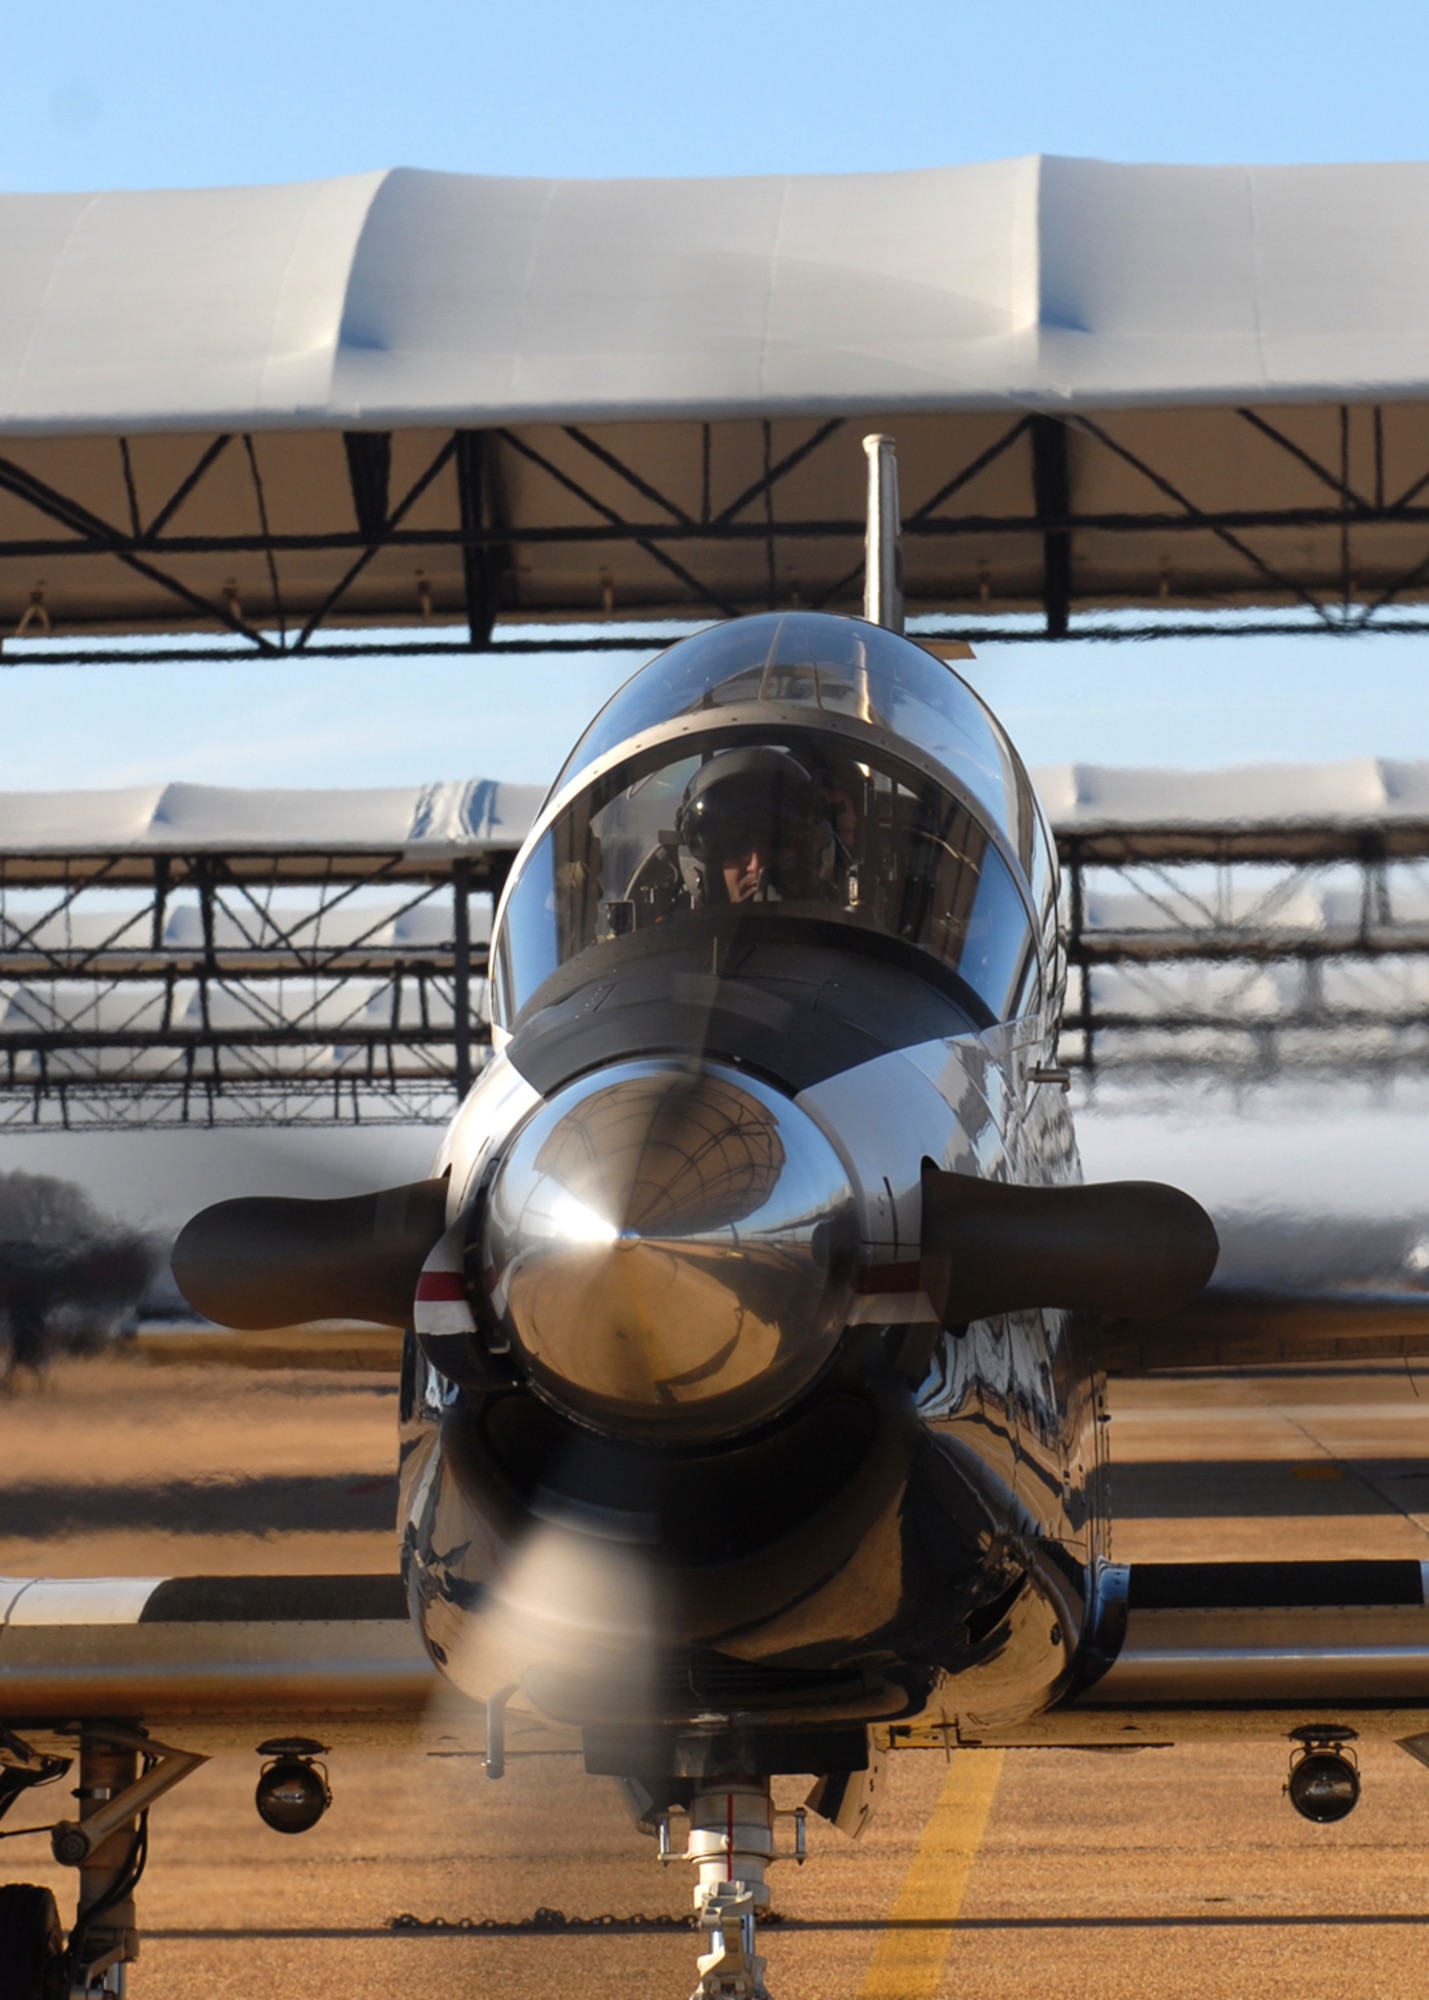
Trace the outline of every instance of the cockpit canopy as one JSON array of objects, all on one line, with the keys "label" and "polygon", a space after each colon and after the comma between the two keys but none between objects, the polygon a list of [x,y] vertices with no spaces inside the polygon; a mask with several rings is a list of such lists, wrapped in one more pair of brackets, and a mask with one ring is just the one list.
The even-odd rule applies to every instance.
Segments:
[{"label": "cockpit canopy", "polygon": [[513,1027],[559,973],[578,966],[595,979],[627,938],[686,954],[707,967],[712,922],[727,928],[732,911],[748,923],[832,926],[899,944],[953,980],[985,1020],[1007,1019],[1036,1005],[1045,979],[1055,891],[1050,844],[1026,774],[997,724],[968,685],[920,647],[872,625],[808,612],[740,619],[677,644],[631,679],[593,722],[566,764],[506,902],[497,945],[497,1021]]}]

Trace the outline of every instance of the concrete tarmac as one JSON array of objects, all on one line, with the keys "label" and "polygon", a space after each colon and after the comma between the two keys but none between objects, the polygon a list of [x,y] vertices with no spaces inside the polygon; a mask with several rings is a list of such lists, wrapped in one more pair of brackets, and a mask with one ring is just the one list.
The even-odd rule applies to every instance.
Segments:
[{"label": "concrete tarmac", "polygon": [[[780,1922],[763,1932],[775,2000],[1027,2000],[1031,1994],[1367,2000],[1419,1996],[1429,1932],[1429,1773],[1390,1743],[1363,1743],[1364,1802],[1345,1823],[1320,1829],[1298,1819],[1282,1796],[1288,1749],[1277,1739],[1120,1754],[1048,1751],[896,1756],[882,1810],[858,1844],[812,1821],[808,1867],[774,1871]],[[494,1785],[473,1759],[356,1753],[330,1760],[335,1807],[312,1834],[288,1840],[261,1826],[251,1804],[257,1757],[219,1756],[154,1810],[151,1865],[139,1895],[144,1954],[130,1975],[130,2000],[229,2000],[289,1991],[321,2000],[473,1995],[684,1998],[694,1983],[695,1934],[619,1921],[641,1915],[672,1920],[689,1909],[690,1870],[660,1867],[605,1781],[586,1779],[574,1757],[517,1758]],[[0,1460],[6,1485],[47,1492],[44,1508],[0,1508],[0,1569],[20,1574],[379,1567],[383,1542],[369,1515],[374,1482],[391,1480],[392,1386],[378,1377],[265,1377],[257,1384],[107,1361],[58,1368],[45,1390],[0,1404]],[[1397,1367],[1127,1383],[1115,1395],[1116,1555],[1128,1559],[1429,1555],[1429,1384]],[[67,1909],[73,1886],[40,1837],[0,1844],[3,1878],[52,1882]],[[319,1479],[329,1512],[311,1526],[286,1481]],[[576,1919],[617,1918],[606,1930],[522,1927],[542,1908]],[[7,1826],[51,1815],[53,1794],[31,1794]],[[333,1526],[334,1495],[350,1488],[352,1527]]]}]

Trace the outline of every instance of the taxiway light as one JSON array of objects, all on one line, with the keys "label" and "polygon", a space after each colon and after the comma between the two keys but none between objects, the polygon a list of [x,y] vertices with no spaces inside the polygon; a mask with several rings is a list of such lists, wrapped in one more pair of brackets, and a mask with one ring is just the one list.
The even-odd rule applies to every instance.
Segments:
[{"label": "taxiway light", "polygon": [[325,1766],[315,1762],[312,1753],[326,1746],[303,1743],[260,1745],[260,1754],[274,1753],[260,1774],[255,1793],[255,1807],[265,1824],[278,1833],[296,1835],[312,1830],[333,1802]]}]

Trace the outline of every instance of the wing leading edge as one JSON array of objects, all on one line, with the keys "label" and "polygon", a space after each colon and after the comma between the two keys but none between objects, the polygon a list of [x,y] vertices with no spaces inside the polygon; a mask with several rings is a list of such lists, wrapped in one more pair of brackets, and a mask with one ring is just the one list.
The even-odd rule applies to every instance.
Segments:
[{"label": "wing leading edge", "polygon": [[1103,1320],[1086,1322],[1086,1341],[1093,1364],[1113,1375],[1140,1375],[1170,1370],[1265,1366],[1284,1363],[1350,1362],[1429,1355],[1429,1295],[1384,1291],[1285,1291],[1211,1287],[1190,1305],[1151,1321]]},{"label": "wing leading edge", "polygon": [[[431,1664],[411,1623],[402,1582],[396,1575],[154,1578],[0,1579],[0,1714],[11,1729],[39,1738],[94,1715],[139,1721],[160,1734],[195,1738],[206,1749],[253,1746],[261,1737],[307,1729],[331,1745],[485,1751],[484,1712],[449,1689]],[[539,1728],[512,1715],[507,1749],[564,1747]]]}]

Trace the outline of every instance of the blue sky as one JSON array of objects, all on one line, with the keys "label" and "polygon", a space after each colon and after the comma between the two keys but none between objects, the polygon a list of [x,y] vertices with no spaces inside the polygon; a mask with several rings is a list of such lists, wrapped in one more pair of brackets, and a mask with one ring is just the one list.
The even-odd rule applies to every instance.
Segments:
[{"label": "blue sky", "polygon": [[[67,669],[9,665],[0,662],[0,741],[6,745],[3,785],[22,790],[185,781],[221,785],[331,786],[405,784],[480,775],[530,783],[549,780],[585,721],[636,665],[640,656],[420,660]],[[1355,641],[1308,636],[1304,639],[1192,640],[1113,646],[988,645],[964,672],[988,699],[1033,767],[1066,761],[1203,767],[1260,761],[1316,761],[1374,755],[1429,758],[1429,640],[1391,636]]]},{"label": "blue sky", "polygon": [[1163,0],[983,0],[719,0],[602,0],[401,0],[253,0],[223,8],[180,0],[50,0],[6,10],[6,114],[0,134],[0,181],[11,187],[72,188],[285,180],[400,164],[485,173],[615,175],[875,170],[1042,151],[1187,162],[1421,158],[1424,9],[1405,0],[1250,0],[1165,4]]},{"label": "blue sky", "polygon": [[[51,0],[6,16],[7,112],[0,124],[0,187],[31,190],[279,181],[398,165],[507,174],[649,175],[888,170],[1041,151],[1180,162],[1412,159],[1428,153],[1422,92],[1429,14],[1404,0],[1159,4],[935,0],[722,0],[719,6],[631,0],[527,0],[519,7],[482,1],[246,0],[242,7]],[[400,783],[463,775],[546,778],[596,701],[633,661],[347,665],[313,662],[274,678],[251,666],[0,672],[1,784],[28,787],[183,779],[232,784]],[[1032,761],[1203,763],[1377,753],[1429,756],[1429,640],[1222,642],[1106,651],[1085,646],[989,649],[975,675]]]}]

